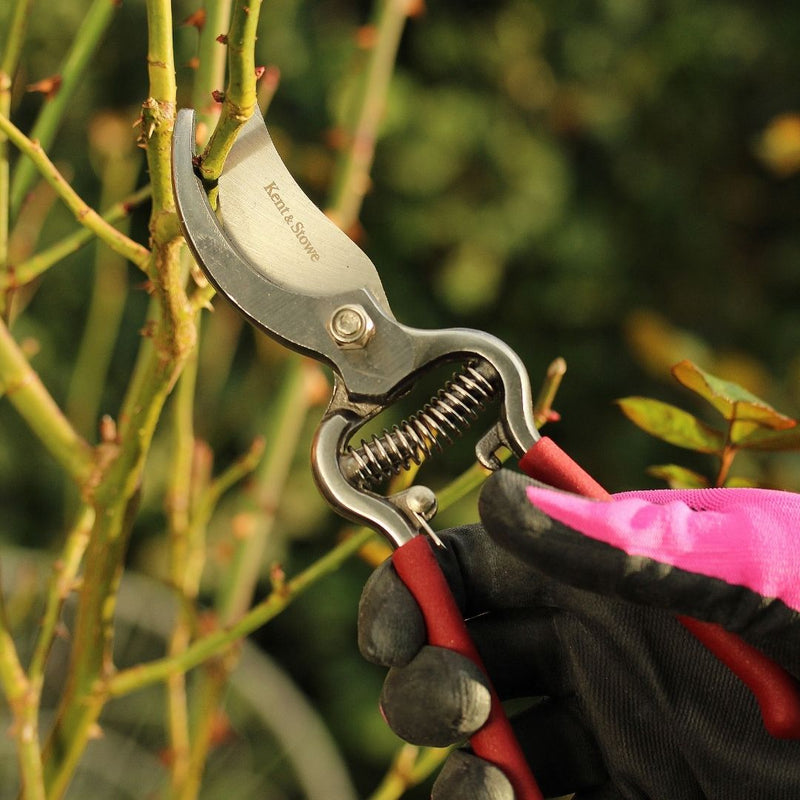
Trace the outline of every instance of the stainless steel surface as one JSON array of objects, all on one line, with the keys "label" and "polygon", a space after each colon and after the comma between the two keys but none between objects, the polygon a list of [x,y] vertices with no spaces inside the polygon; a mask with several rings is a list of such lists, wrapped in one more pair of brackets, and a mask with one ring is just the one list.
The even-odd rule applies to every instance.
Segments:
[{"label": "stainless steel surface", "polygon": [[315,206],[298,185],[282,161],[257,107],[252,117],[245,123],[228,155],[218,183],[218,214],[227,237],[235,248],[272,282],[285,289],[305,295],[338,295],[347,290],[364,289],[372,293],[387,314],[391,314],[377,270],[360,248],[319,209]]},{"label": "stainless steel surface", "polygon": [[[214,286],[251,322],[289,347],[330,364],[336,375],[334,395],[316,437],[312,458],[316,479],[323,494],[343,515],[381,530],[397,547],[428,527],[424,515],[402,510],[389,499],[354,484],[352,470],[345,472],[349,442],[363,424],[412,388],[420,374],[443,362],[476,362],[483,375],[496,376],[495,389],[500,399],[499,421],[478,443],[477,454],[482,463],[495,467],[494,451],[503,443],[520,457],[539,439],[532,413],[532,395],[525,367],[508,345],[486,333],[464,329],[429,331],[410,328],[397,322],[390,312],[376,272],[370,260],[305,197],[280,160],[260,116],[249,121],[236,141],[220,181],[220,217],[211,208],[204,188],[194,171],[194,116],[190,110],[179,111],[173,138],[173,183],[179,217],[190,249]],[[471,377],[465,394],[444,395],[455,419],[476,409],[468,400],[481,382]]]},{"label": "stainless steel surface", "polygon": [[[198,263],[216,289],[238,308],[252,323],[289,347],[326,362],[344,379],[351,394],[361,399],[386,396],[414,370],[418,347],[409,340],[408,330],[398,324],[371,290],[341,282],[335,294],[308,293],[290,288],[271,279],[273,261],[266,243],[262,259],[256,262],[234,245],[209,203],[204,187],[194,171],[194,113],[183,109],[178,115],[173,136],[172,177],[178,215],[187,241]],[[368,347],[351,350],[340,348],[332,338],[327,327],[336,309],[346,305],[361,306],[376,328]],[[311,276],[318,274],[319,264],[308,261],[300,252],[295,252],[290,269]],[[320,279],[320,285],[330,285]]]}]

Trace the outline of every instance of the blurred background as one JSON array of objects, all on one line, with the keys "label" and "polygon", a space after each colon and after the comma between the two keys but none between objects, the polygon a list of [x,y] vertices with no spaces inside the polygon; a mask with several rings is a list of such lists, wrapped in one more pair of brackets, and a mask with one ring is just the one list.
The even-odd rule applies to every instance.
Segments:
[{"label": "blurred background", "polygon": [[[798,95],[800,8],[795,2],[650,0],[500,0],[430,0],[420,3],[403,36],[361,222],[351,233],[375,262],[398,320],[417,327],[469,326],[491,331],[517,349],[537,386],[552,359],[562,355],[569,366],[555,404],[562,418],[547,431],[611,491],[658,485],[644,473],[647,465],[673,460],[707,471],[703,461],[649,438],[623,418],[613,401],[625,395],[650,395],[699,410],[670,378],[669,366],[684,358],[744,385],[792,417],[800,414],[800,99]],[[291,172],[321,206],[330,195],[341,127],[352,107],[370,43],[370,3],[341,0],[266,0],[262,12],[257,62],[279,70],[280,79],[267,119]],[[254,638],[324,720],[360,797],[368,797],[398,745],[375,712],[382,674],[361,661],[354,647],[356,605],[370,566],[356,559],[322,582]],[[102,206],[148,181],[132,127],[147,92],[145,10],[141,0],[127,0],[119,9],[49,153],[85,199]],[[195,429],[223,466],[269,429],[288,368],[283,350],[249,331],[221,303],[204,322]],[[19,300],[14,334],[36,352],[33,363],[54,395],[79,418],[82,410],[75,377],[98,257],[92,245],[65,259]],[[46,549],[60,540],[73,500],[56,467],[6,403],[0,410],[0,541]],[[340,527],[317,497],[308,472],[308,441],[322,410],[324,384],[291,455],[263,573],[276,558],[290,575],[331,547]],[[27,131],[46,98],[41,82],[56,72],[89,4],[76,2],[35,7],[14,103],[15,124]],[[84,424],[95,442],[98,415],[117,409],[146,318],[147,298],[140,273],[98,263],[102,274],[118,276],[100,294],[118,300],[118,332],[108,336],[108,376]],[[163,560],[165,441],[154,446],[130,566],[157,578]],[[800,461],[792,454],[743,461],[743,469],[765,485],[800,488]],[[38,229],[28,237],[43,247],[74,229],[68,213],[41,193]],[[175,35],[182,101],[188,103],[198,36],[193,25],[177,25]],[[245,501],[238,494],[212,521],[212,541],[222,546]],[[431,479],[435,485],[469,465],[469,448],[464,448]],[[275,776],[292,765],[293,753],[280,743],[266,767]],[[474,497],[445,518],[451,524],[475,520]],[[132,218],[132,236],[146,242],[146,204]],[[197,3],[175,2],[175,21],[190,18]],[[271,797],[303,797],[287,783]]]}]

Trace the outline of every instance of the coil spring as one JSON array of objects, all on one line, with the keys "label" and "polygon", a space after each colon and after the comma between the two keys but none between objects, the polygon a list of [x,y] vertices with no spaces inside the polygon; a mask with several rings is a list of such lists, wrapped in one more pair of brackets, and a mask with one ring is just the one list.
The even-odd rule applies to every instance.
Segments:
[{"label": "coil spring", "polygon": [[455,374],[420,411],[367,441],[362,439],[359,448],[347,447],[344,468],[350,479],[362,488],[375,487],[386,479],[410,468],[412,463],[418,465],[433,454],[434,449],[443,450],[443,443],[450,443],[464,431],[496,394],[496,389],[490,380],[478,370],[475,364],[470,363],[460,372]]}]

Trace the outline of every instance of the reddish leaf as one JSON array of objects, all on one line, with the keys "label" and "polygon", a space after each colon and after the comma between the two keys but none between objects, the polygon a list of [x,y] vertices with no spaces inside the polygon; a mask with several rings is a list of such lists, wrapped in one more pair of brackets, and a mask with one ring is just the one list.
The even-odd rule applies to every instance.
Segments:
[{"label": "reddish leaf", "polygon": [[677,446],[705,453],[720,453],[725,446],[726,438],[723,432],[707,425],[688,412],[669,404],[653,399],[641,397],[629,397],[616,401],[623,412],[636,425],[652,435]]}]

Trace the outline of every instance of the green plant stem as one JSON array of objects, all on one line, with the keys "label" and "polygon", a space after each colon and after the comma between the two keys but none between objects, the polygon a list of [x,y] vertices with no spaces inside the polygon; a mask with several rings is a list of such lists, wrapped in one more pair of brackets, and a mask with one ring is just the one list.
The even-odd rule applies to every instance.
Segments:
[{"label": "green plant stem", "polygon": [[[3,45],[3,54],[0,63],[0,116],[10,119],[13,82],[22,49],[25,31],[29,17],[32,0],[17,0],[6,24],[6,36]],[[4,277],[5,270],[8,260],[8,251],[10,216],[10,169],[7,136],[0,132],[0,267],[3,271],[0,277]],[[0,307],[0,313],[6,310]],[[4,297],[0,302],[5,303]]]},{"label": "green plant stem", "polygon": [[51,186],[80,223],[90,230],[116,252],[141,268],[147,264],[150,254],[147,249],[128,238],[107,222],[95,211],[83,201],[49,159],[38,142],[28,138],[5,117],[0,115],[0,129],[8,138],[37,168],[44,178]]},{"label": "green plant stem", "polygon": [[111,659],[115,602],[145,462],[161,409],[195,343],[194,313],[188,304],[184,289],[185,274],[180,261],[181,248],[170,183],[170,147],[175,111],[175,84],[171,8],[169,0],[148,0],[148,69],[150,80],[150,95],[143,105],[142,130],[153,194],[150,228],[152,251],[147,264],[158,318],[152,330],[152,339],[143,344],[119,417],[118,437],[90,494],[97,516],[85,557],[85,571],[93,580],[85,582],[78,603],[67,682],[55,727],[47,743],[46,777],[50,800],[61,799],[107,698],[103,688],[113,668]]},{"label": "green plant stem", "polygon": [[148,27],[148,47],[147,60],[149,84],[149,98],[143,103],[141,141],[146,148],[148,165],[153,194],[154,215],[174,212],[170,168],[170,155],[171,137],[174,124],[177,87],[172,40],[173,21],[170,3],[159,0],[148,0],[146,4]]},{"label": "green plant stem", "polygon": [[160,659],[124,670],[109,678],[105,687],[111,696],[122,696],[165,680],[173,673],[192,669],[207,660],[221,655],[230,647],[281,613],[299,596],[318,581],[336,570],[375,534],[371,530],[361,529],[358,533],[342,542],[293,579],[276,588],[262,601],[230,627],[218,630],[194,642],[184,653],[177,657]]},{"label": "green plant stem", "polygon": [[4,323],[0,322],[0,382],[6,396],[55,459],[79,485],[89,478],[94,466],[93,450],[72,426],[47,390],[15,341]]},{"label": "green plant stem", "polygon": [[[100,40],[107,29],[118,4],[107,0],[94,0],[75,35],[72,45],[59,72],[61,82],[57,92],[44,104],[29,137],[39,143],[40,148],[45,151],[52,145],[62,119],[77,88],[82,84],[87,69]],[[23,161],[17,168],[11,185],[10,204],[11,216],[15,217],[35,177],[34,165]]]},{"label": "green plant stem", "polygon": [[439,767],[451,752],[453,748],[425,748],[421,749],[410,745],[403,745],[400,749],[384,779],[376,790],[369,796],[368,800],[397,800],[409,789],[413,788],[426,779]]},{"label": "green plant stem", "polygon": [[226,158],[240,127],[251,117],[257,101],[256,86],[255,44],[261,4],[261,0],[234,0],[231,16],[231,25],[227,35],[228,61],[228,80],[219,120],[200,159],[200,174],[209,185],[213,185],[220,175]]},{"label": "green plant stem", "polygon": [[68,596],[72,592],[89,539],[94,520],[94,510],[89,506],[84,506],[79,513],[75,524],[67,537],[60,557],[54,564],[46,596],[45,608],[33,655],[28,670],[29,677],[32,682],[40,684],[43,680],[46,660],[54,639],[61,610]]},{"label": "green plant stem", "polygon": [[481,485],[493,472],[477,462],[473,464],[441,490],[437,494],[439,512],[451,507]]},{"label": "green plant stem", "polygon": [[212,97],[212,91],[223,88],[225,81],[226,50],[217,39],[220,34],[230,29],[231,21],[232,0],[206,0],[205,5],[206,17],[200,34],[199,49],[199,62],[192,91],[192,104],[197,114],[198,131],[212,131],[219,118],[222,106]]},{"label": "green plant stem", "polygon": [[[46,662],[56,631],[61,610],[74,585],[85,552],[89,542],[90,534],[95,518],[93,508],[85,506],[78,516],[76,524],[68,536],[60,558],[54,566],[46,597],[45,610],[28,672],[31,688],[29,703],[30,724],[36,729],[39,703],[43,684]],[[38,777],[42,787],[41,799],[45,797],[45,789],[43,761],[37,735],[36,752],[28,754],[32,762],[35,757]]]},{"label": "green plant stem", "polygon": [[[21,287],[34,280],[50,268],[94,239],[96,235],[90,228],[81,227],[44,250],[10,267],[8,273],[0,274],[0,291]],[[102,220],[111,225],[127,218],[134,208],[150,198],[152,189],[147,185],[129,195],[126,199],[114,204],[101,213]]]},{"label": "green plant stem", "polygon": [[193,714],[191,724],[193,735],[187,761],[186,777],[182,785],[176,787],[176,791],[171,795],[170,800],[197,800],[199,795],[208,754],[212,746],[214,730],[229,677],[230,669],[224,660],[211,659],[203,664],[194,692]]},{"label": "green plant stem", "polygon": [[2,592],[0,592],[0,686],[13,716],[13,723],[8,733],[9,737],[14,739],[21,784],[20,797],[24,800],[44,800],[45,796],[41,764],[38,728],[39,689],[25,675],[11,632],[9,617]]},{"label": "green plant stem", "polygon": [[[263,441],[257,441],[249,454],[210,485],[196,511],[193,522],[198,531],[204,530],[221,493],[260,461],[260,466],[254,478],[257,509],[253,514],[247,535],[238,542],[230,565],[226,571],[217,599],[217,618],[223,627],[241,617],[249,608],[257,582],[262,573],[263,551],[274,525],[276,512],[309,407],[305,365],[300,357],[290,356],[276,407],[271,409],[269,431],[266,437],[270,449],[262,460]],[[231,648],[224,656],[206,662],[194,688],[192,722],[193,735],[186,766],[181,771],[182,784],[174,775],[172,797],[176,800],[192,800],[197,797],[209,748],[215,715],[222,700],[229,676],[239,660],[236,648]],[[168,686],[176,684],[181,676],[173,675],[168,680]]]},{"label": "green plant stem", "polygon": [[[217,166],[206,167],[206,177],[215,180],[218,176],[231,145],[241,124],[251,115],[256,100],[254,50],[260,2],[236,3],[232,13],[230,0],[213,0],[206,5],[206,17],[200,41],[199,66],[193,93],[193,105],[198,111],[198,133],[203,139],[210,126],[215,126],[203,157],[212,163],[218,158]],[[176,800],[193,800],[198,794],[212,733],[213,724],[228,677],[228,667],[223,663],[211,663],[202,674],[194,695],[191,727],[193,734],[190,742],[185,701],[185,683],[182,673],[173,674],[168,681],[168,691],[172,693],[171,713],[174,717],[174,763],[171,775],[170,797]],[[246,471],[253,468],[262,448],[256,444],[249,455],[215,481],[201,497],[186,533],[183,593],[188,592],[192,571],[197,583],[203,559],[197,558],[207,523],[223,491]],[[190,639],[186,618],[178,620],[169,655],[176,656],[184,651]],[[192,308],[198,310],[209,304],[215,292],[204,280],[199,284],[190,301]],[[223,83],[226,54],[230,75],[221,117],[220,106],[212,96],[213,90],[219,90]],[[216,36],[224,30],[229,30],[227,52],[220,47]]]},{"label": "green plant stem", "polygon": [[[172,403],[172,452],[170,478],[167,492],[166,505],[169,539],[169,568],[171,584],[180,595],[180,602],[175,625],[169,640],[168,653],[172,655],[182,652],[190,640],[194,620],[188,605],[196,600],[196,581],[189,568],[189,553],[192,547],[189,534],[193,487],[195,446],[193,409],[197,372],[196,349],[189,358],[178,382]],[[182,785],[188,770],[190,742],[185,675],[177,674],[170,677],[167,683],[167,725],[170,747],[170,780],[173,785]]]},{"label": "green plant stem", "polygon": [[719,454],[720,462],[720,466],[714,484],[715,487],[723,487],[728,478],[734,460],[738,452],[738,448],[731,444],[727,444]]},{"label": "green plant stem", "polygon": [[533,411],[535,424],[539,428],[543,427],[551,418],[553,403],[567,369],[566,361],[562,358],[557,358],[552,361],[547,370],[544,380],[534,403]]},{"label": "green plant stem", "polygon": [[399,44],[410,6],[408,0],[380,0],[376,4],[375,25],[377,35],[353,118],[347,126],[348,146],[343,158],[338,163],[332,198],[327,212],[340,228],[346,231],[355,226],[369,183],[369,175],[373,160],[378,131],[384,112],[386,98],[396,59]]},{"label": "green plant stem", "polygon": [[[95,433],[101,400],[127,297],[128,276],[126,263],[118,254],[108,249],[102,242],[98,242],[95,258],[94,277],[86,322],[71,378],[65,409],[77,430],[89,439]],[[103,186],[102,193],[105,198],[110,192],[129,193],[135,184],[139,168],[138,160],[127,156],[108,159],[101,176]]]},{"label": "green plant stem", "polygon": [[301,357],[291,355],[287,360],[287,370],[282,379],[280,393],[269,413],[269,429],[266,436],[267,452],[255,476],[254,496],[256,508],[252,514],[248,534],[237,543],[232,562],[225,576],[216,604],[221,624],[226,625],[240,617],[250,605],[256,585],[262,572],[264,551],[275,522],[276,515],[307,414],[309,406],[305,366]]},{"label": "green plant stem", "polygon": [[[257,440],[246,454],[211,482],[206,481],[205,473],[180,454],[181,450],[198,453],[202,449],[192,446],[193,432],[193,405],[197,366],[196,359],[191,359],[179,382],[174,407],[175,470],[170,492],[171,580],[182,596],[181,608],[170,641],[168,653],[174,657],[185,651],[194,630],[194,619],[189,610],[195,605],[205,558],[205,535],[208,523],[222,495],[256,467],[263,451],[263,442]],[[185,677],[183,673],[175,673],[167,679],[168,705],[168,725],[171,746],[170,797],[176,800],[189,800],[196,797],[201,781],[217,707],[227,682],[228,668],[215,664],[194,692],[193,713],[191,720],[188,713]],[[198,480],[198,472],[203,472],[203,477]]]},{"label": "green plant stem", "polygon": [[264,449],[264,439],[257,438],[246,453],[210,482],[200,495],[196,504],[192,519],[192,526],[202,530],[207,526],[222,496],[232,487],[252,472],[262,460]]},{"label": "green plant stem", "polygon": [[41,755],[41,749],[38,728],[39,705],[38,697],[23,700],[15,717],[15,726],[18,730],[16,738],[17,746],[17,755],[22,783],[22,800],[45,800],[46,796],[45,789]]},{"label": "green plant stem", "polygon": [[14,720],[12,731],[16,746],[17,758],[22,784],[22,797],[26,800],[45,800],[45,796],[38,729],[39,696],[25,674],[21,664],[10,632],[4,618],[0,630],[0,682],[12,711]]}]

